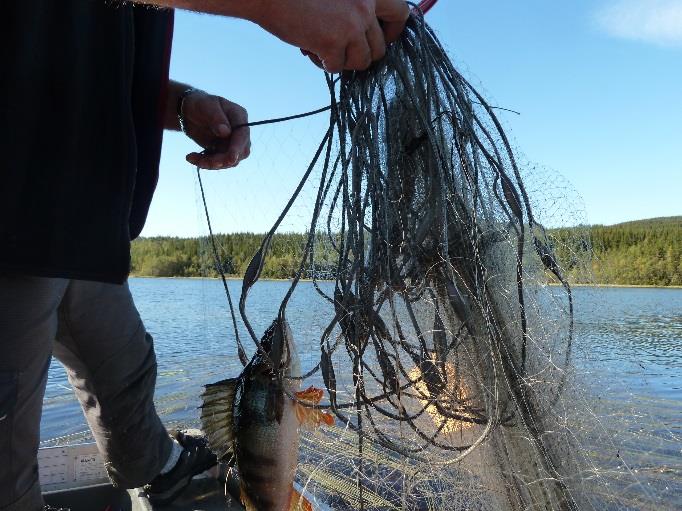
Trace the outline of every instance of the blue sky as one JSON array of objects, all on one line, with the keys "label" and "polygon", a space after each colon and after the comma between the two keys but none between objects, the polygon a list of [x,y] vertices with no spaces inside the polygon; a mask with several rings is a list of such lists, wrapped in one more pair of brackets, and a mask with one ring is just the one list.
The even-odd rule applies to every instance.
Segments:
[{"label": "blue sky", "polygon": [[[520,111],[522,115],[500,114],[518,149],[527,160],[557,172],[577,191],[588,222],[609,224],[635,219],[682,214],[682,0],[577,0],[562,3],[533,0],[521,2],[440,0],[427,17],[458,67],[494,104]],[[171,68],[172,77],[242,104],[249,112],[251,121],[310,110],[329,103],[322,73],[293,49],[248,22],[178,11]],[[325,121],[323,116],[252,130],[253,155],[236,169],[205,174],[210,210],[216,231],[265,231],[276,219],[319,141]],[[196,146],[181,134],[165,134],[160,181],[143,235],[194,235],[206,233],[199,209],[194,170],[183,157]],[[312,192],[308,190],[284,228],[300,229],[309,213],[304,199]]]}]

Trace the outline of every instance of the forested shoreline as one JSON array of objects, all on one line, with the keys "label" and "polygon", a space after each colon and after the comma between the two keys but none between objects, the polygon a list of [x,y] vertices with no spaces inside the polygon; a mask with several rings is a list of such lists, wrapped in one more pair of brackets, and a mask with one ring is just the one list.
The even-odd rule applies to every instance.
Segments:
[{"label": "forested shoreline", "polygon": [[[550,237],[555,240],[559,254],[569,244],[578,240],[580,245],[571,249],[592,254],[588,274],[576,278],[577,282],[614,285],[682,286],[682,216],[635,221],[609,226],[598,225],[550,231]],[[132,244],[132,275],[162,277],[218,277],[213,257],[213,248],[206,238],[153,237],[136,239]],[[277,234],[271,243],[262,274],[264,278],[291,278],[299,266],[307,235],[300,233]],[[230,276],[241,276],[261,243],[264,234],[256,233],[216,234],[216,245],[224,271]],[[334,256],[331,244],[318,243],[322,248],[315,255],[315,274],[319,279],[334,275]]]}]

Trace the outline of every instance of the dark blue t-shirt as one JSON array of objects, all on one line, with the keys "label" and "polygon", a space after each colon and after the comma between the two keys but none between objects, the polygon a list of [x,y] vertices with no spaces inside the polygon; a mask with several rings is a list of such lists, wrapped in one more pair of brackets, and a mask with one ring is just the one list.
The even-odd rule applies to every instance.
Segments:
[{"label": "dark blue t-shirt", "polygon": [[0,272],[115,282],[123,282],[128,276],[130,261],[130,242],[142,229],[157,181],[165,105],[173,16],[173,11],[102,0],[31,0],[23,2],[6,2],[0,22]]}]

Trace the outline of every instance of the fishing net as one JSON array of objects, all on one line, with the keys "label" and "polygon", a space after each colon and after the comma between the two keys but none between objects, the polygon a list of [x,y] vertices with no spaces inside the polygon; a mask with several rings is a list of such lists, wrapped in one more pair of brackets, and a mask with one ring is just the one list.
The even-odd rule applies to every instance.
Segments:
[{"label": "fishing net", "polygon": [[[280,231],[301,202],[308,204],[307,229],[276,317],[284,324],[293,308],[307,305],[295,301],[302,279],[310,279],[318,297],[319,338],[310,340],[310,330],[291,328],[304,362],[300,385],[326,388],[326,399],[318,406],[336,415],[336,426],[302,433],[297,480],[317,501],[338,509],[550,509],[627,508],[615,491],[595,492],[608,477],[585,444],[586,430],[596,443],[608,435],[603,428],[594,434],[596,420],[575,384],[572,363],[574,344],[574,303],[569,279],[589,281],[590,247],[586,230],[559,228],[583,222],[579,209],[565,202],[566,186],[551,172],[519,162],[493,107],[456,69],[421,14],[411,15],[403,37],[389,48],[386,57],[368,71],[326,77],[330,95],[329,123],[318,149],[285,207],[246,269],[240,300],[233,303],[226,285],[240,362],[245,365],[256,348],[262,351],[260,327],[254,326],[248,296],[270,261]],[[286,366],[286,349],[274,348],[267,353],[273,368]],[[213,236],[207,250],[220,262],[221,248]],[[237,308],[245,329],[237,327]]]}]

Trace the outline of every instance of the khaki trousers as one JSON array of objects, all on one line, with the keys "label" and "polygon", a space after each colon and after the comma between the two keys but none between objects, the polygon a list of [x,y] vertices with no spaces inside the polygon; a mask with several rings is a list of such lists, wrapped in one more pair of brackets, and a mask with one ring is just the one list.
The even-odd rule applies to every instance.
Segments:
[{"label": "khaki trousers", "polygon": [[40,440],[40,418],[48,371],[52,353],[64,365],[114,484],[124,488],[139,487],[154,478],[168,459],[172,443],[154,408],[153,397],[156,378],[156,361],[152,338],[146,331],[135,307],[128,286],[84,281],[22,276],[0,276],[0,511],[39,511],[43,505],[38,478],[37,451]]}]

